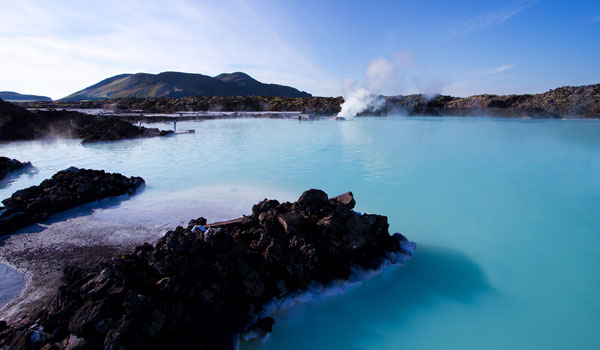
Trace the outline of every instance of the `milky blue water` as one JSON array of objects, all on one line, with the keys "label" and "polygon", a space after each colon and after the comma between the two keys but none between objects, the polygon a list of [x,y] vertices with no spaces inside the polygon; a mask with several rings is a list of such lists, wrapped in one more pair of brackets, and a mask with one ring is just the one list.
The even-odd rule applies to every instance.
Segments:
[{"label": "milky blue water", "polygon": [[388,215],[391,232],[400,231],[419,245],[414,258],[403,267],[395,267],[340,296],[319,299],[277,314],[273,335],[265,344],[242,344],[244,349],[599,349],[600,341],[600,122],[471,118],[363,118],[345,122],[244,119],[178,123],[178,129],[196,129],[195,134],[83,146],[76,141],[29,142],[0,145],[1,155],[33,162],[38,172],[24,175],[0,189],[0,197],[7,197],[17,189],[38,183],[58,170],[71,166],[99,168],[144,177],[148,185],[144,192],[119,204],[95,210],[96,218],[126,222],[178,224],[202,214],[212,220],[230,218],[250,211],[250,203],[268,196],[293,201],[307,188],[320,188],[333,195],[352,190],[357,200],[357,211]]}]

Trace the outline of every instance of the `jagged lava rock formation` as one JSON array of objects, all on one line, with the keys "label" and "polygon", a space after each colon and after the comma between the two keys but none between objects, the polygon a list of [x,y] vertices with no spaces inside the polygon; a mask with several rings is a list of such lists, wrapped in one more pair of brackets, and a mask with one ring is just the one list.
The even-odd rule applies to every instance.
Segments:
[{"label": "jagged lava rock formation", "polygon": [[593,118],[600,118],[600,84],[583,86],[568,86],[562,87],[538,94],[508,95],[492,95],[488,94],[471,96],[463,98],[448,96],[437,96],[433,98],[427,98],[422,95],[395,96],[381,97],[381,108],[363,112],[363,114],[396,114],[446,116],[486,115],[501,117],[563,118],[568,117]]},{"label": "jagged lava rock formation", "polygon": [[27,140],[49,138],[82,138],[84,143],[162,136],[173,134],[173,131],[162,131],[157,128],[150,128],[134,126],[130,123],[114,117],[98,117],[72,111],[58,110],[41,110],[32,112],[20,106],[0,100],[0,141]]},{"label": "jagged lava rock formation", "polygon": [[41,222],[47,219],[53,214],[87,203],[113,196],[117,196],[133,192],[145,183],[141,177],[132,177],[128,178],[118,173],[107,173],[102,170],[79,169],[73,167],[58,172],[49,179],[44,180],[39,186],[33,186],[17,191],[10,197],[2,201],[4,207],[0,209],[0,236],[8,234],[17,229],[32,224]]},{"label": "jagged lava rock formation", "polygon": [[4,347],[13,349],[234,349],[243,334],[264,334],[270,332],[274,320],[265,313],[265,308],[276,299],[289,297],[305,291],[315,283],[326,285],[335,280],[348,280],[353,268],[374,269],[386,262],[411,257],[415,245],[400,234],[389,235],[386,216],[362,214],[352,211],[355,202],[351,192],[331,199],[321,190],[306,191],[295,203],[264,200],[253,206],[252,215],[227,222],[208,225],[203,217],[192,221],[186,226],[168,232],[154,246],[147,244],[137,247],[133,253],[114,258],[99,265],[95,271],[88,272],[75,268],[65,268],[64,283],[53,302],[40,312],[36,324],[11,325],[0,334],[0,342]]},{"label": "jagged lava rock formation", "polygon": [[0,157],[0,180],[2,180],[6,177],[12,173],[27,169],[32,168],[32,164],[29,162],[21,162],[15,159],[11,159],[6,157]]},{"label": "jagged lava rock formation", "polygon": [[82,144],[106,141],[115,141],[125,139],[131,139],[162,136],[166,136],[175,133],[171,130],[160,130],[156,128],[139,127],[114,117],[93,117],[88,120],[81,121],[76,124],[74,128],[74,134],[83,139]]}]

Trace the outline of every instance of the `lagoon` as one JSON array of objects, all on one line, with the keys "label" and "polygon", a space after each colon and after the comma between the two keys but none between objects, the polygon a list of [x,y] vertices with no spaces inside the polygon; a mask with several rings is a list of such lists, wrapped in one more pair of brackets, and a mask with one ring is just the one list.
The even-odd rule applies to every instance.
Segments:
[{"label": "lagoon", "polygon": [[600,299],[599,252],[600,236],[600,121],[429,117],[364,117],[342,122],[327,120],[304,121],[264,119],[233,119],[177,123],[178,129],[196,129],[196,133],[167,137],[82,145],[76,140],[14,142],[0,145],[0,154],[32,163],[37,169],[3,185],[0,195],[4,199],[19,189],[33,185],[69,166],[100,169],[146,179],[146,190],[130,198],[88,211],[90,221],[166,229],[202,215],[212,221],[234,218],[250,211],[251,204],[266,197],[292,201],[308,188],[319,188],[333,195],[353,190],[358,211],[388,215],[391,232],[401,232],[418,245],[414,258],[402,267],[393,267],[342,295],[320,298],[275,315],[276,324],[269,340],[264,343],[242,344],[241,349],[478,349],[522,348],[527,349],[600,348]]}]

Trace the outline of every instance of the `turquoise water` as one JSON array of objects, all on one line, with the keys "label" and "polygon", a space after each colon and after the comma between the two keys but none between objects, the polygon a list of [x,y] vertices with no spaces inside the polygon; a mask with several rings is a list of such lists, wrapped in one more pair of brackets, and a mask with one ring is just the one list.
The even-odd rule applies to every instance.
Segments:
[{"label": "turquoise water", "polygon": [[25,275],[8,265],[0,263],[0,309],[7,303],[18,295],[25,286],[26,282],[26,278]]},{"label": "turquoise water", "polygon": [[244,119],[178,123],[178,129],[196,128],[195,134],[83,146],[76,141],[29,142],[0,145],[1,155],[32,161],[38,172],[24,175],[0,190],[3,199],[21,187],[32,185],[68,166],[101,168],[144,177],[148,184],[144,192],[124,202],[94,211],[95,218],[143,224],[163,223],[176,224],[201,215],[213,220],[230,218],[250,211],[250,204],[267,196],[294,201],[307,188],[321,188],[332,196],[352,189],[357,200],[357,211],[388,215],[391,231],[401,232],[419,245],[414,259],[402,267],[394,267],[341,296],[321,298],[276,315],[275,330],[266,344],[243,344],[242,349],[600,349],[600,273],[600,121],[569,121],[472,118],[360,118],[345,122]]}]

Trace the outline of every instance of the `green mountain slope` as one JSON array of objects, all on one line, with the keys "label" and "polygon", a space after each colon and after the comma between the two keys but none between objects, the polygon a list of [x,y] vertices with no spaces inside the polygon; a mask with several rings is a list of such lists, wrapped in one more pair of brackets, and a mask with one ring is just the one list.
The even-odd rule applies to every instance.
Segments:
[{"label": "green mountain slope", "polygon": [[67,101],[82,100],[91,100],[134,97],[142,98],[151,97],[175,97],[198,96],[267,96],[290,97],[308,97],[312,95],[288,86],[261,83],[244,73],[239,72],[228,74],[222,74],[214,77],[198,74],[175,72],[164,72],[159,74],[139,73],[135,74],[122,74],[107,79],[68,96],[62,99]]}]

